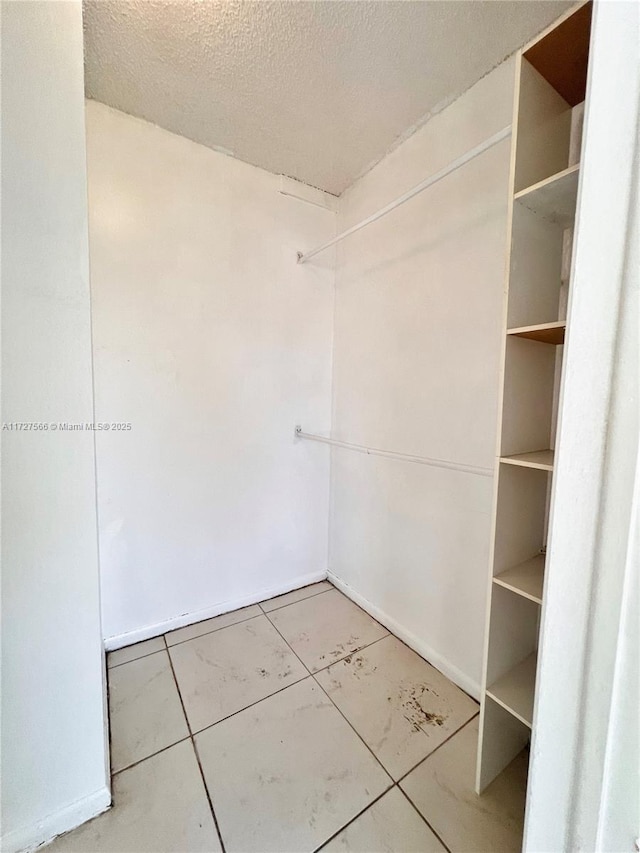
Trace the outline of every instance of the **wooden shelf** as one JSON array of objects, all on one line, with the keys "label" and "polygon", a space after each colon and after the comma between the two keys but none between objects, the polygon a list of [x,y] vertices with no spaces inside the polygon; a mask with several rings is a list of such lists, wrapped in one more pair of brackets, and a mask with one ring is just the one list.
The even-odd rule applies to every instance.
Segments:
[{"label": "wooden shelf", "polygon": [[543,587],[545,558],[543,554],[537,556],[503,572],[493,578],[493,582],[502,586],[536,603],[541,604]]},{"label": "wooden shelf", "polygon": [[541,217],[564,226],[571,224],[575,217],[579,172],[579,163],[566,169],[515,194],[514,199]]},{"label": "wooden shelf", "polygon": [[508,329],[507,334],[511,336],[515,336],[553,345],[560,345],[564,343],[566,324],[566,320]]},{"label": "wooden shelf", "polygon": [[525,467],[534,468],[549,471],[553,470],[554,453],[553,450],[540,450],[531,452],[501,457],[500,460],[502,463]]},{"label": "wooden shelf", "polygon": [[535,651],[486,689],[487,695],[531,729],[532,724],[537,658]]}]

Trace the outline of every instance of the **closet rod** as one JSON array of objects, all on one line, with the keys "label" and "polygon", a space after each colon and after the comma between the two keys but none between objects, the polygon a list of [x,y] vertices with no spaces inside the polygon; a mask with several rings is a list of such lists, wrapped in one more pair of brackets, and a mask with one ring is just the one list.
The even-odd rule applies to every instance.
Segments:
[{"label": "closet rod", "polygon": [[493,476],[493,469],[434,459],[372,448],[360,445],[337,440],[314,434],[303,432],[301,426],[296,426],[295,431],[296,437],[356,451],[369,455],[376,455],[398,459],[403,461],[471,473],[483,476]]},{"label": "closet rod", "polygon": [[306,262],[317,254],[327,249],[368,225],[376,221],[448,175],[508,137],[511,133],[511,126],[507,126],[500,131],[473,148],[396,199],[359,223],[346,230],[328,242],[306,253],[297,252],[297,263],[302,264]]}]

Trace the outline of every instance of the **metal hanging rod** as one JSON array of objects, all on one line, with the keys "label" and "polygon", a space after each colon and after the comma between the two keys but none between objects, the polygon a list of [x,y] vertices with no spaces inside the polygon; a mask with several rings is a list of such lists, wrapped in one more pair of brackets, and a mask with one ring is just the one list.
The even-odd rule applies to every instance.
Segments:
[{"label": "metal hanging rod", "polygon": [[327,249],[368,225],[376,221],[431,186],[505,139],[511,134],[511,126],[507,126],[500,131],[473,148],[396,199],[378,211],[317,248],[305,253],[297,252],[297,263],[303,264],[319,253]]},{"label": "metal hanging rod", "polygon": [[375,455],[397,459],[403,461],[470,473],[482,476],[493,476],[493,469],[418,456],[409,455],[392,451],[387,451],[333,439],[303,431],[301,426],[295,426],[295,437],[344,448],[369,455]]}]

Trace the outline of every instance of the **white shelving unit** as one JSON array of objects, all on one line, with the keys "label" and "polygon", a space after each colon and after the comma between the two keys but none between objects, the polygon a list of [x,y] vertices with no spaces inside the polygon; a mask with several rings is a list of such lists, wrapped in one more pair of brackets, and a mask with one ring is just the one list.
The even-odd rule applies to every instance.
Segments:
[{"label": "white shelving unit", "polygon": [[545,558],[553,475],[556,422],[561,403],[562,353],[568,322],[566,310],[570,278],[570,259],[580,174],[579,156],[581,128],[579,121],[584,112],[591,20],[591,2],[578,4],[520,53],[517,60],[512,142],[508,253],[505,311],[501,409],[496,460],[492,546],[490,559],[485,650],[476,786],[480,794],[529,743],[534,717],[538,635],[544,599]]}]

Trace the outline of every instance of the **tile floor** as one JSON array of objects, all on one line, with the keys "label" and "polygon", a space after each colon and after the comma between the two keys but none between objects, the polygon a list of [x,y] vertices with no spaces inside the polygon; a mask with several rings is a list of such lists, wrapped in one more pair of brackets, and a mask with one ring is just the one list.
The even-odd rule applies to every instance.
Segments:
[{"label": "tile floor", "polygon": [[316,850],[367,853],[423,851],[519,851],[524,801],[524,756],[517,759],[480,799],[473,791],[479,705],[332,586],[322,582],[257,605],[226,614],[110,654],[108,660],[114,808],[52,843],[49,853],[157,853],[206,851],[296,853]]}]

